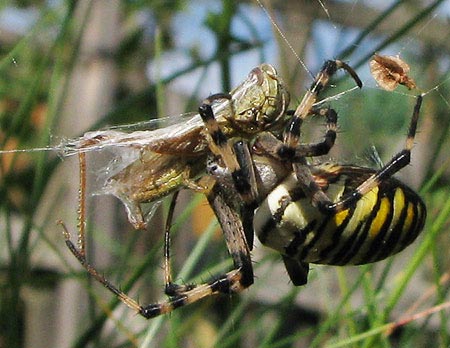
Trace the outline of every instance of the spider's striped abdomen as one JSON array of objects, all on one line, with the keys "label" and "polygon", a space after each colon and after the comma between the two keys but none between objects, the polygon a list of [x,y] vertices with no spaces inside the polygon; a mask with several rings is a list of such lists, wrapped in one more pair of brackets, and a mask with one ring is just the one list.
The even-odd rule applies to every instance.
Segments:
[{"label": "spider's striped abdomen", "polygon": [[[302,262],[333,265],[364,264],[381,260],[400,251],[413,242],[423,228],[426,215],[425,205],[416,193],[398,180],[392,178],[382,182],[375,188],[367,193],[350,208],[334,214],[325,215],[313,206],[300,187],[296,177],[292,174],[274,189],[263,201],[255,216],[255,230],[261,242],[267,246],[277,250],[285,256]],[[316,182],[322,187],[332,201],[336,202],[347,193],[351,192],[375,171],[359,167],[327,164],[315,167],[314,172]]]}]

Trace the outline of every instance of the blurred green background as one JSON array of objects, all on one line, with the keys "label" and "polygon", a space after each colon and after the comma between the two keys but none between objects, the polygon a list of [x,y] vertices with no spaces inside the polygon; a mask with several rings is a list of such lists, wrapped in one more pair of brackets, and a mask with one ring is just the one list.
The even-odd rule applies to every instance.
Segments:
[{"label": "blurred green background", "polygon": [[[450,91],[450,3],[446,1],[265,1],[263,9],[256,1],[160,1],[142,0],[2,1],[0,5],[0,149],[37,149],[20,153],[0,153],[0,347],[423,347],[450,347],[449,305],[450,185]],[[377,167],[402,148],[417,93],[426,93],[411,164],[398,175],[421,194],[428,207],[427,225],[419,240],[401,254],[375,265],[345,268],[313,266],[308,285],[297,289],[290,283],[278,254],[257,244],[254,253],[256,284],[239,296],[210,298],[149,322],[136,315],[104,289],[90,279],[68,251],[56,220],[63,219],[75,236],[77,220],[78,163],[76,157],[62,157],[54,146],[89,130],[194,111],[202,99],[213,93],[230,91],[257,63],[272,63],[288,85],[294,108],[324,60],[335,58],[343,59],[356,69],[364,84],[363,90],[354,90],[352,80],[340,73],[324,96],[339,96],[326,102],[339,112],[339,132],[336,146],[326,159]],[[122,204],[110,197],[94,195],[99,185],[94,182],[101,169],[93,159],[88,164],[90,176],[88,208],[88,259],[114,283],[144,304],[163,300],[162,247],[166,202],[156,211],[150,231],[133,231],[127,221]],[[183,191],[174,226],[173,263],[178,283],[202,282],[228,269],[231,264],[223,241],[201,196]],[[368,62],[372,54],[399,55],[408,63],[419,90],[409,91],[401,86],[394,92],[381,91],[369,74]],[[305,127],[304,141],[321,138],[324,120],[310,120]],[[284,38],[275,30],[267,13],[276,21]],[[413,319],[393,330],[393,325]]]}]

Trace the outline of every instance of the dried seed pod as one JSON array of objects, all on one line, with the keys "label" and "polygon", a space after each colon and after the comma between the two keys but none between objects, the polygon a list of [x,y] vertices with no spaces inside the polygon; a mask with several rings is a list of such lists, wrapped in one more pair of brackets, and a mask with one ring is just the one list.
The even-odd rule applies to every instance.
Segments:
[{"label": "dried seed pod", "polygon": [[410,89],[410,90],[417,87],[413,79],[408,76],[410,69],[409,65],[402,60],[399,56],[383,56],[375,54],[370,62],[370,69],[373,77],[380,87],[388,91],[392,91],[400,84]]}]

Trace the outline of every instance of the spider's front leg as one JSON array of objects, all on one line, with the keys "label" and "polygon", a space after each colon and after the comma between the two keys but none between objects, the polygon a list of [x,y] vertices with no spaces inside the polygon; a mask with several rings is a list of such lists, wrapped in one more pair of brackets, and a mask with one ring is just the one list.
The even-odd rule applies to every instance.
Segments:
[{"label": "spider's front leg", "polygon": [[[211,104],[212,100],[217,99],[217,94],[207,98],[199,108],[199,113],[204,123],[207,132],[210,150],[215,155],[221,158],[232,180],[233,191],[235,191],[242,204],[240,215],[243,221],[244,231],[247,238],[247,242],[251,251],[253,244],[253,221],[254,211],[257,207],[257,202],[256,181],[251,156],[246,145],[239,146],[239,142],[232,145],[220,128],[215,117]],[[235,112],[232,108],[230,112]]]},{"label": "spider's front leg", "polygon": [[[209,98],[199,107],[199,112],[204,122],[211,139],[210,147],[212,152],[222,158],[228,172],[224,175],[219,174],[215,176],[217,182],[206,196],[221,226],[229,252],[233,260],[234,268],[233,270],[205,284],[181,286],[171,283],[169,256],[169,222],[166,226],[166,244],[165,248],[166,274],[166,292],[170,297],[166,302],[141,306],[129,301],[127,304],[148,319],[162,314],[168,313],[177,308],[197,301],[203,298],[220,293],[237,293],[253,284],[254,279],[252,263],[250,253],[253,243],[253,214],[256,204],[255,181],[256,181],[250,154],[246,145],[242,142],[232,147],[225,134],[220,130],[211,107],[211,101],[220,98],[230,98],[226,95],[219,94]],[[229,175],[232,179],[231,187],[226,183]],[[242,204],[235,203],[240,200]]]},{"label": "spider's front leg", "polygon": [[[334,144],[336,138],[337,118],[337,113],[332,109],[327,108],[323,109],[315,109],[314,106],[320,93],[326,86],[329,82],[330,78],[340,69],[345,69],[355,81],[358,87],[362,88],[362,83],[355,71],[349,65],[339,60],[328,60],[323,65],[301,102],[294,112],[283,133],[283,141],[278,140],[271,133],[264,133],[257,138],[256,147],[256,151],[269,155],[285,162],[291,162],[295,164],[293,169],[300,175],[306,176],[305,189],[313,195],[320,189],[314,185],[312,176],[305,167],[306,163],[305,157],[319,156],[328,153]],[[304,119],[311,114],[318,114],[326,117],[327,121],[327,131],[322,142],[315,144],[299,144],[301,132],[301,127]],[[312,188],[308,188],[310,184]]]},{"label": "spider's front leg", "polygon": [[[321,156],[327,154],[334,145],[336,139],[337,121],[337,114],[335,110],[328,108],[311,111],[311,113],[326,117],[326,131],[323,140],[319,142],[310,144],[298,144],[295,149],[290,149],[281,141],[272,134],[267,132],[260,135],[256,140],[253,146],[253,153],[272,157],[283,162],[291,163],[292,167],[295,172],[298,179],[298,184],[302,189],[311,199],[312,204],[315,206],[322,202],[330,202],[330,200],[315,181],[310,168],[305,157],[312,157]],[[300,135],[300,128],[302,121],[297,123],[298,127],[297,131]]]},{"label": "spider's front leg", "polygon": [[350,75],[355,81],[358,87],[362,88],[362,82],[356,73],[349,65],[342,61],[338,60],[328,60],[323,65],[310,87],[304,96],[301,102],[296,109],[288,125],[285,130],[283,138],[284,147],[283,151],[287,153],[294,151],[298,144],[300,135],[300,127],[303,120],[312,113],[315,104],[320,93],[326,86],[331,78],[339,69],[343,69],[350,74]]},{"label": "spider's front leg", "polygon": [[[266,155],[285,161],[287,160],[291,162],[301,162],[304,157],[312,157],[326,155],[335,144],[337,128],[337,114],[335,110],[330,108],[322,108],[324,109],[313,110],[312,113],[326,118],[326,131],[323,140],[319,142],[310,144],[298,144],[294,150],[292,151],[286,148],[283,142],[276,138],[272,133],[266,132],[260,134],[257,138],[253,146],[253,152],[257,154]],[[302,125],[300,121],[299,126]],[[300,134],[300,127],[298,131]]]},{"label": "spider's front leg", "polygon": [[220,128],[215,117],[211,104],[212,100],[217,99],[216,95],[215,95],[205,100],[199,108],[199,113],[204,123],[209,136],[209,147],[213,154],[221,157],[226,167],[229,171],[233,180],[235,188],[238,193],[246,204],[253,204],[254,196],[253,198],[252,189],[249,180],[242,169],[235,154],[232,146],[225,135]]},{"label": "spider's front leg", "polygon": [[[294,161],[293,166],[299,181],[305,191],[311,198],[312,204],[318,207],[324,214],[334,214],[346,210],[354,205],[366,194],[375,188],[382,182],[390,178],[396,173],[410,163],[411,151],[414,143],[420,110],[422,103],[423,95],[418,95],[411,118],[408,133],[403,150],[399,152],[387,163],[380,169],[363,182],[354,190],[346,195],[336,202],[332,202],[319,186],[315,182],[311,172],[310,168],[300,157],[299,161]],[[293,152],[296,154],[298,150],[298,148]]]},{"label": "spider's front leg", "polygon": [[[241,142],[234,148],[221,130],[216,120],[210,102],[219,98],[229,99],[230,95],[218,94],[210,97],[199,107],[199,111],[209,135],[210,149],[216,156],[220,156],[225,166],[226,175],[219,174],[213,175],[217,182],[207,194],[207,199],[221,226],[228,250],[233,260],[234,269],[227,273],[205,284],[181,286],[171,282],[169,252],[169,222],[166,226],[165,266],[166,276],[166,294],[172,297],[165,302],[138,307],[138,312],[145,317],[149,318],[170,312],[177,308],[197,301],[203,298],[216,294],[223,293],[227,294],[239,292],[253,284],[254,278],[250,251],[253,244],[253,215],[256,204],[256,181],[250,154],[246,145]],[[231,185],[227,181],[231,176]],[[240,200],[241,204],[235,202]]]},{"label": "spider's front leg", "polygon": [[[331,77],[340,69],[345,69],[355,81],[358,87],[362,88],[362,83],[355,71],[347,64],[339,60],[328,60],[324,64],[306,93],[301,102],[294,112],[289,122],[284,131],[282,142],[269,133],[262,134],[257,140],[255,144],[255,151],[266,154],[285,162],[292,163],[293,170],[296,174],[299,185],[306,194],[310,197],[312,205],[317,206],[324,206],[332,204],[332,202],[315,181],[310,168],[307,162],[306,157],[320,156],[328,153],[334,144],[336,138],[337,120],[337,113],[332,109],[314,109],[314,105],[320,93],[328,83]],[[318,114],[326,117],[327,121],[327,130],[323,141],[315,144],[299,144],[301,132],[301,127],[304,119],[311,114]]]}]

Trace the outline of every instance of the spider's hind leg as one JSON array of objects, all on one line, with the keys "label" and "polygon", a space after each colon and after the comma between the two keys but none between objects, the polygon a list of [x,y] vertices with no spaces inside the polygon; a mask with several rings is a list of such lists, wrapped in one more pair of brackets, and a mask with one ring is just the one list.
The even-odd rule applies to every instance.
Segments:
[{"label": "spider's hind leg", "polygon": [[379,185],[383,181],[388,179],[410,163],[411,152],[414,142],[421,105],[422,105],[423,95],[418,95],[416,103],[412,115],[406,140],[404,148],[399,152],[387,163],[380,169],[362,183],[352,192],[351,192],[339,201],[334,203],[324,200],[319,202],[318,205],[319,209],[326,213],[333,214],[344,210],[353,205],[363,196]]}]

